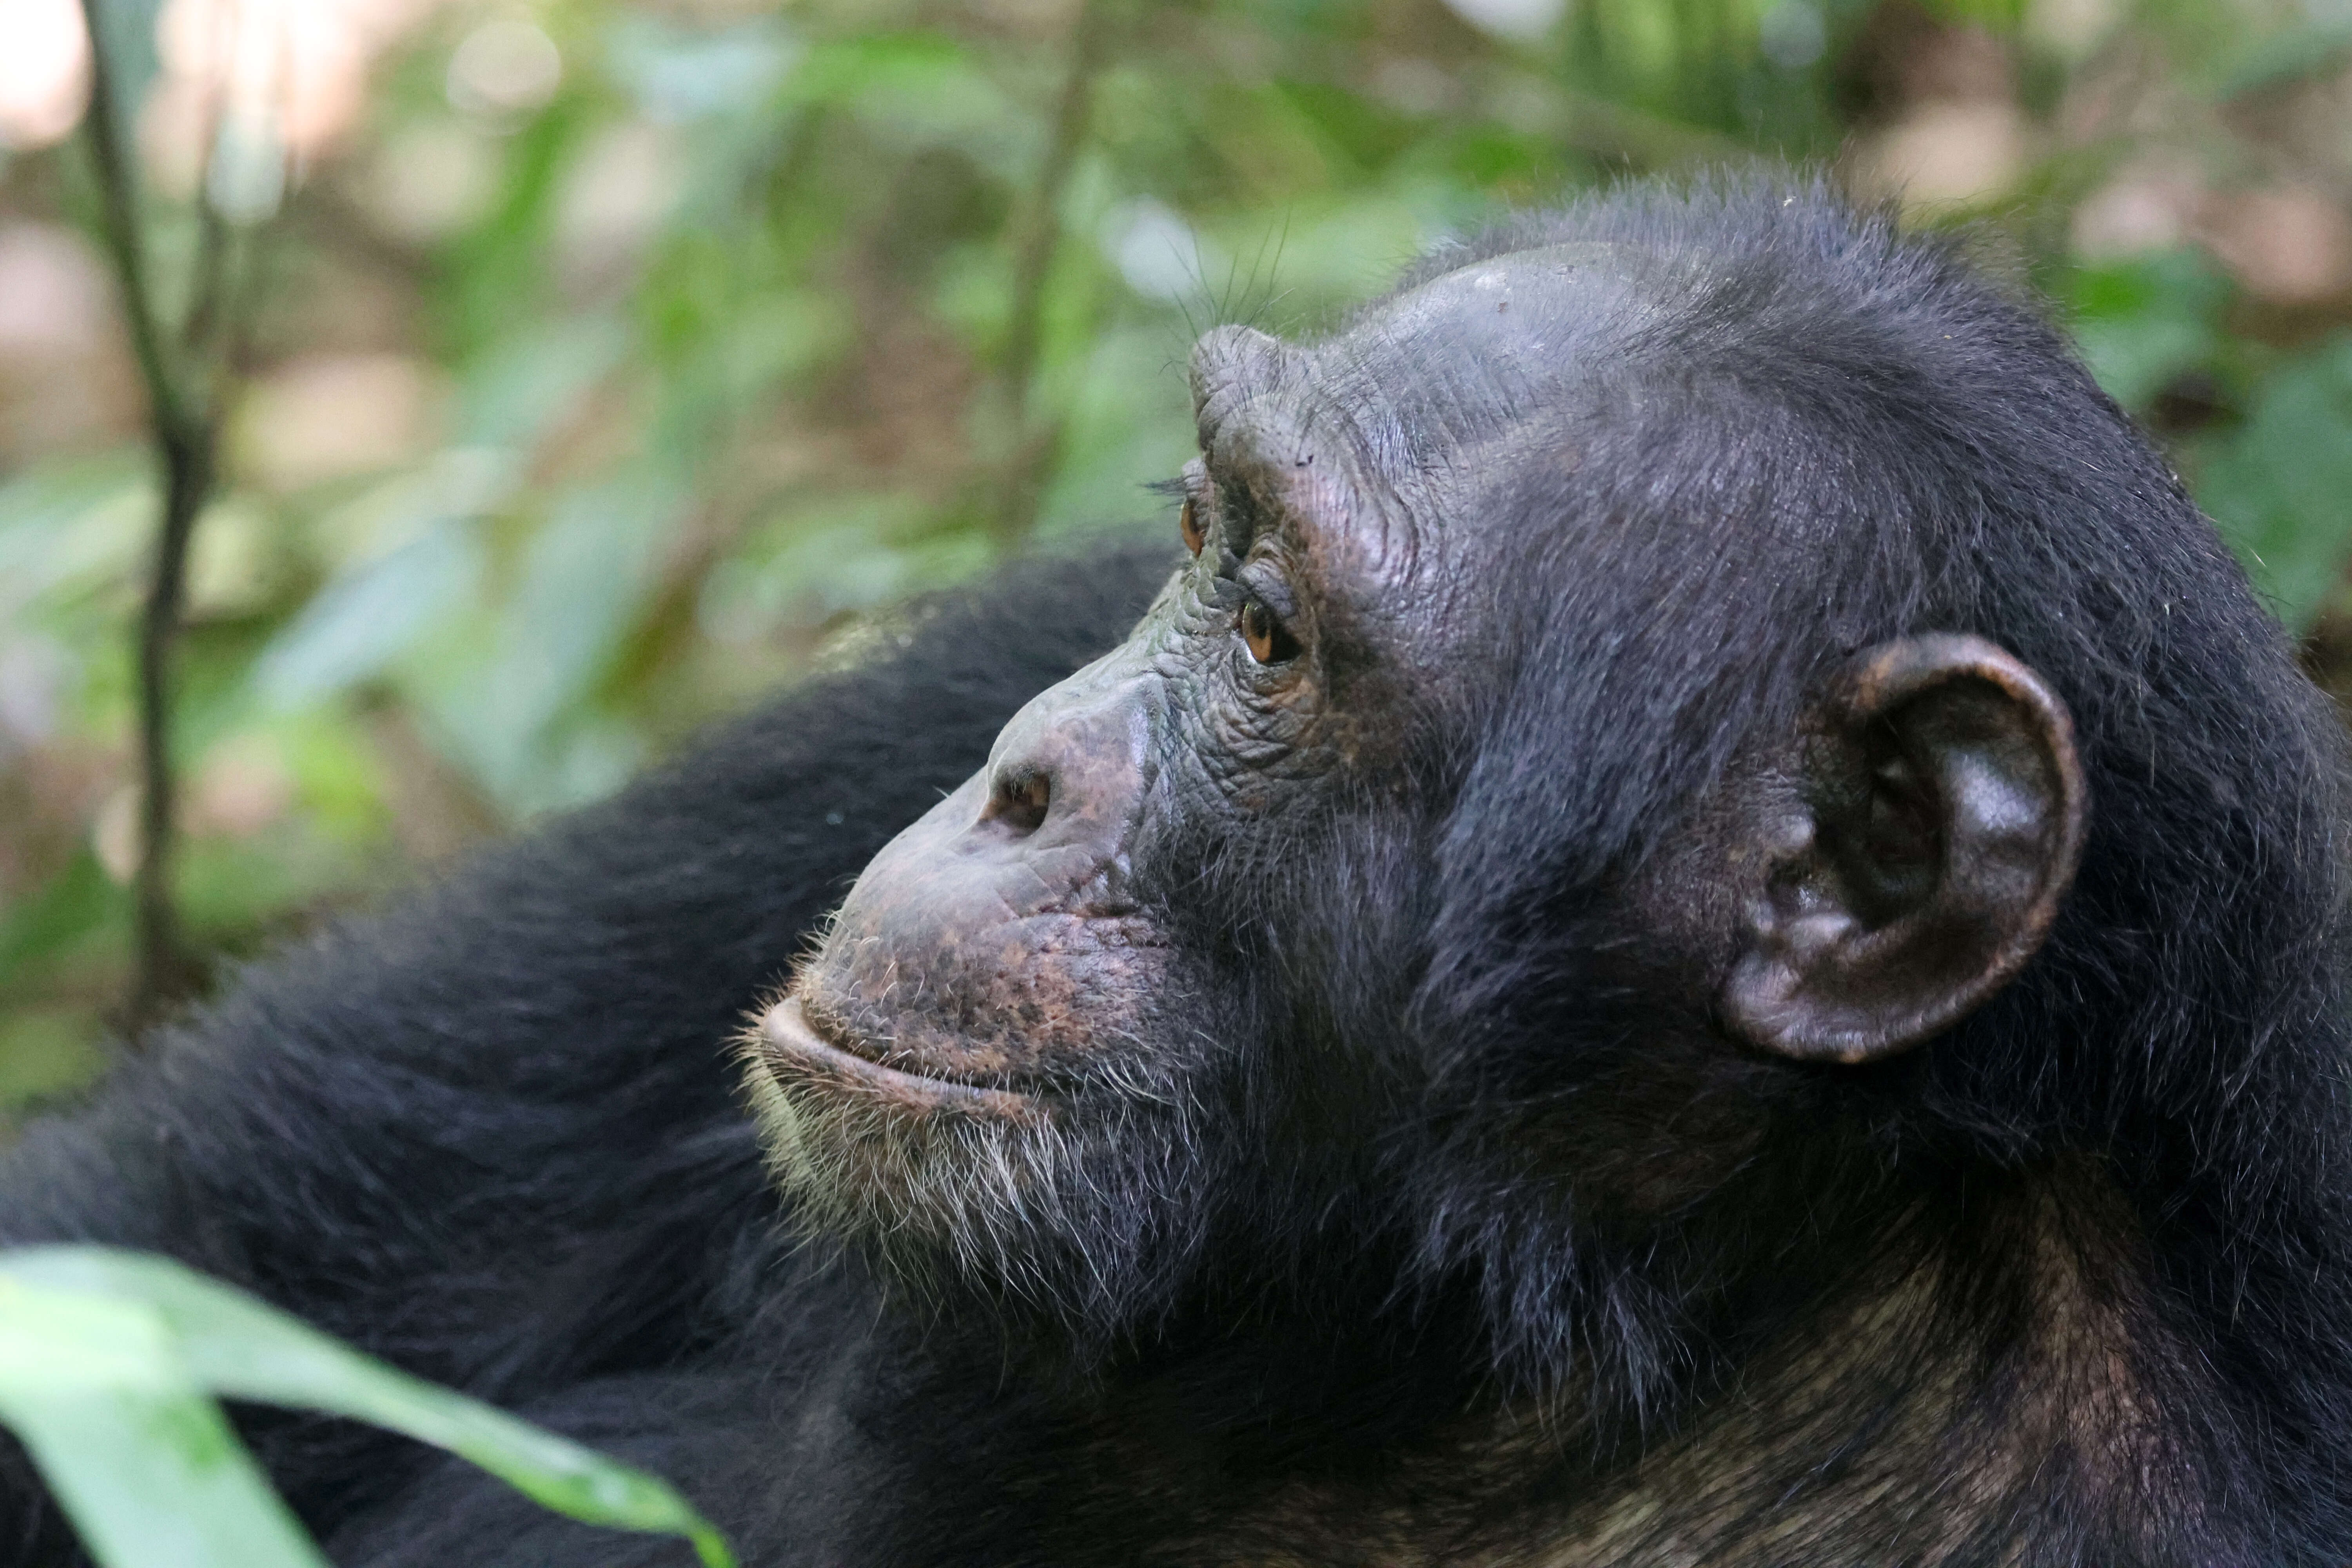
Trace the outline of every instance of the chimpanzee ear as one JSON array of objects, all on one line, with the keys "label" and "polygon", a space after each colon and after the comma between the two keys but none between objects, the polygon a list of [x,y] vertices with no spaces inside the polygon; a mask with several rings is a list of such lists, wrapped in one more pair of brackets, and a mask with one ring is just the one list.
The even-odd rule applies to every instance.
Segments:
[{"label": "chimpanzee ear", "polygon": [[1955,1024],[2010,980],[2041,945],[2081,858],[2087,797],[2068,711],[2038,675],[2001,648],[1972,636],[1927,636],[1882,644],[1861,654],[1815,708],[1794,817],[1771,825],[1766,885],[1747,913],[1745,942],[1722,991],[1722,1013],[1734,1031],[1761,1049],[1797,1058],[1862,1062],[1905,1051]]}]

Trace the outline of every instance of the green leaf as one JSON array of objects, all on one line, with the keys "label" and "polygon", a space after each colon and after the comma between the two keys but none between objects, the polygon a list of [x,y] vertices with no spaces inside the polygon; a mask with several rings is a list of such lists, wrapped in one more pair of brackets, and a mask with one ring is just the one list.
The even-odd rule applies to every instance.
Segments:
[{"label": "green leaf", "polygon": [[569,805],[615,786],[637,760],[633,751],[615,768],[596,766],[594,755],[572,753],[557,732],[587,718],[590,703],[657,583],[661,547],[686,500],[681,488],[644,468],[630,468],[614,479],[562,496],[524,549],[519,581],[500,612],[488,658],[469,649],[445,681],[426,682],[420,692],[441,738],[503,807],[519,815]]},{"label": "green leaf", "polygon": [[2105,391],[2126,408],[2141,409],[2175,377],[2212,359],[2222,343],[2219,318],[2231,292],[2225,280],[2201,257],[2181,252],[2115,266],[2080,268],[2071,278],[2074,337],[2085,363]]},{"label": "green leaf", "polygon": [[[252,1506],[239,1473],[261,1483],[215,1410],[209,1424],[188,1413],[194,1390],[344,1415],[399,1432],[467,1458],[547,1508],[588,1523],[688,1539],[707,1568],[731,1568],[732,1558],[719,1533],[666,1483],[450,1391],[430,1384],[357,1352],[287,1315],[165,1258],[91,1247],[53,1247],[0,1254],[0,1412],[25,1433],[46,1474],[87,1531],[76,1490],[105,1510],[106,1529],[172,1526],[179,1492],[159,1509],[143,1471],[136,1484],[124,1484],[120,1467],[157,1464],[160,1450],[242,1511]],[[310,1565],[320,1561],[298,1538],[277,1542],[293,1555],[192,1556],[113,1551],[94,1532],[88,1536],[118,1568]],[[78,1397],[92,1389],[121,1391],[116,1405]],[[54,1464],[43,1433],[63,1433]],[[77,1434],[108,1436],[103,1446],[81,1442]]]},{"label": "green leaf", "polygon": [[527,449],[572,412],[591,387],[620,361],[630,346],[630,334],[625,322],[609,316],[584,314],[515,332],[484,353],[465,372],[457,426],[463,440],[484,447]]},{"label": "green leaf", "polygon": [[14,979],[20,969],[71,946],[122,910],[123,897],[86,847],[73,857],[43,885],[0,911],[0,983]]},{"label": "green leaf", "polygon": [[17,1007],[0,1013],[0,1141],[7,1138],[15,1110],[47,1098],[63,1095],[83,1087],[102,1071],[108,1061],[89,1019],[81,1011],[68,1005]]},{"label": "green leaf", "polygon": [[606,68],[629,90],[643,113],[656,123],[677,124],[714,115],[750,110],[765,102],[797,58],[800,47],[776,17],[757,17],[739,25],[709,30],[690,29],[632,10],[611,23],[606,37]]},{"label": "green leaf", "polygon": [[2338,339],[2327,348],[2292,363],[2261,384],[2243,427],[2205,465],[2198,486],[2200,500],[2243,557],[2258,584],[2267,591],[2289,630],[2305,631],[2321,609],[2352,552],[2352,340]]},{"label": "green leaf", "polygon": [[879,142],[905,152],[937,146],[953,146],[1000,176],[1019,179],[1029,170],[1042,135],[1041,104],[1016,100],[993,80],[971,54],[951,38],[929,33],[899,33],[824,42],[811,48],[783,83],[777,96],[786,104],[838,104],[849,110]]},{"label": "green leaf", "polygon": [[132,454],[110,454],[100,460],[41,465],[0,485],[0,615],[12,614],[40,596],[118,582],[136,569],[156,502],[152,479]]},{"label": "green leaf", "polygon": [[2220,96],[2225,100],[2264,92],[2339,71],[2347,54],[2352,54],[2352,24],[2335,16],[2302,22],[2274,33],[2257,37],[2234,60],[2221,87]]},{"label": "green leaf", "polygon": [[127,1568],[327,1568],[324,1560],[268,1484],[178,1353],[163,1315],[152,1306],[64,1285],[45,1285],[0,1262],[0,1416],[19,1434],[84,1541],[103,1563]]},{"label": "green leaf", "polygon": [[481,548],[460,519],[444,519],[406,544],[328,584],[265,649],[255,666],[254,681],[267,702],[291,709],[318,700],[377,674],[470,595],[482,570]]}]

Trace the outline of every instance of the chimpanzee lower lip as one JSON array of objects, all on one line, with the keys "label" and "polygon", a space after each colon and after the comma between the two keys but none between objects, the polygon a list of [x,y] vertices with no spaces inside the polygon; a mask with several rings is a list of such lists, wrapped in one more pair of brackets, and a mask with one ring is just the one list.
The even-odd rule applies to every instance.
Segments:
[{"label": "chimpanzee lower lip", "polygon": [[811,1064],[844,1075],[898,1097],[920,1100],[961,1102],[971,1109],[1024,1115],[1034,1104],[1034,1097],[1015,1091],[900,1070],[835,1044],[817,1032],[804,1013],[797,994],[772,1006],[760,1020],[761,1052],[771,1070],[801,1071]]}]

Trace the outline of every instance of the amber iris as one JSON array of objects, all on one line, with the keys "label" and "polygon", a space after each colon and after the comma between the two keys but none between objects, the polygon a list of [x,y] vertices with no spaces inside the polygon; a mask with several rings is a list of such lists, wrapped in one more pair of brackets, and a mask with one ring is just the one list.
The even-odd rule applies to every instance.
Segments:
[{"label": "amber iris", "polygon": [[1282,663],[1296,656],[1299,646],[1285,626],[1261,603],[1252,599],[1242,607],[1239,618],[1239,628],[1253,658],[1262,665]]}]

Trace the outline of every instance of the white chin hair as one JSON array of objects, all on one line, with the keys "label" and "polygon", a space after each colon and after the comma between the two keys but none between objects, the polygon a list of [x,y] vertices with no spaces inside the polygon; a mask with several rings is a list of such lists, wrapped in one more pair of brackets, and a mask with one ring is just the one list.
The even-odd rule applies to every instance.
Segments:
[{"label": "white chin hair", "polygon": [[1013,1117],[974,1111],[953,1100],[924,1104],[844,1090],[824,1075],[778,1069],[756,1037],[745,1042],[745,1085],[773,1180],[789,1208],[789,1227],[811,1239],[845,1245],[866,1256],[890,1279],[926,1298],[974,1288],[991,1299],[1015,1300],[1076,1325],[1107,1326],[1127,1321],[1163,1294],[1196,1251],[1190,1228],[1207,1174],[1182,1117],[1166,1099],[1138,1099],[1080,1119],[1053,1111]]}]

